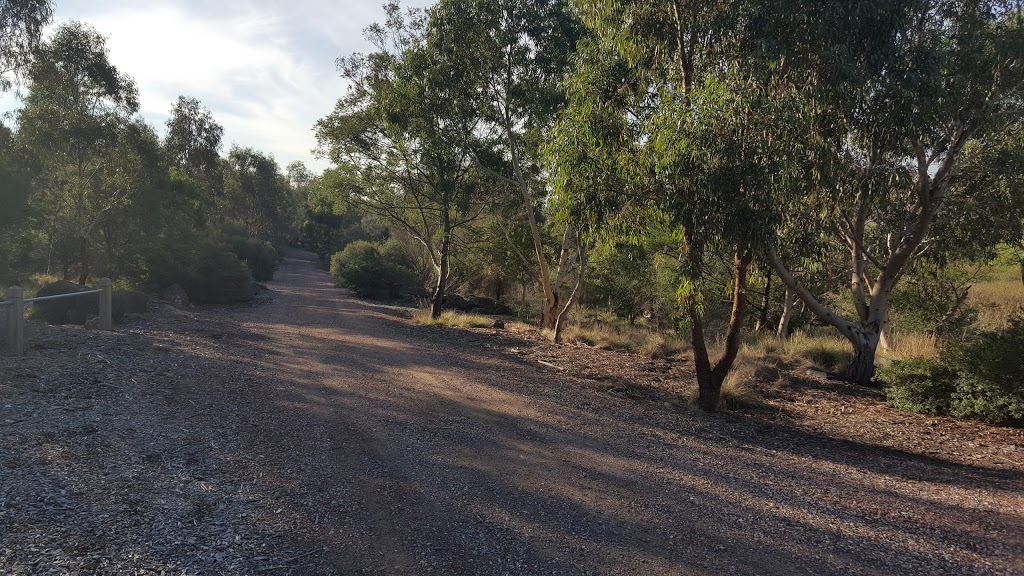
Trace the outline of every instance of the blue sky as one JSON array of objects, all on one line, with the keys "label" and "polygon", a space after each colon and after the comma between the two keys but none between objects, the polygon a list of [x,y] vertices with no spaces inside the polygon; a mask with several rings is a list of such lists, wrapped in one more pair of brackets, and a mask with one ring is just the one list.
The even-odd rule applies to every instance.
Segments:
[{"label": "blue sky", "polygon": [[[383,20],[382,0],[183,0],[175,1],[55,0],[55,24],[70,20],[86,21],[107,37],[111,60],[122,71],[134,77],[140,89],[141,113],[162,135],[169,109],[180,94],[198,98],[225,128],[225,151],[234,143],[272,153],[282,168],[293,160],[301,160],[316,172],[328,166],[325,162],[314,159],[311,149],[316,145],[312,130],[314,122],[329,113],[345,88],[345,82],[336,74],[334,62],[338,56],[369,49],[361,31],[372,22]],[[18,105],[9,94],[0,101],[0,109],[8,110]],[[402,6],[428,6],[431,0],[404,0]]]}]

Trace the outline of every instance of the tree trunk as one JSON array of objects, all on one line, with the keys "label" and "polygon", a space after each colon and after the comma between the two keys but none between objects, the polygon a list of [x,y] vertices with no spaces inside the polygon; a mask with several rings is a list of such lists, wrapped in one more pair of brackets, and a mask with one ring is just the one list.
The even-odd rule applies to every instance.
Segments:
[{"label": "tree trunk", "polygon": [[568,315],[568,312],[575,300],[576,291],[570,295],[569,299],[565,306],[558,312],[555,318],[555,324],[553,330],[553,341],[557,344],[562,344],[562,333],[564,329],[566,319]]},{"label": "tree trunk", "polygon": [[541,327],[543,329],[553,330],[556,328],[560,299],[560,295],[558,291],[549,286],[545,291],[545,302],[542,310]]},{"label": "tree trunk", "polygon": [[722,358],[712,367],[709,358],[703,328],[701,315],[695,306],[690,305],[688,313],[692,322],[691,333],[691,342],[693,347],[695,368],[698,384],[698,405],[704,412],[713,412],[718,410],[721,399],[721,388],[734,363],[740,349],[742,325],[747,302],[747,274],[753,253],[736,251],[735,266],[733,305],[726,337],[726,347]]},{"label": "tree trunk", "polygon": [[895,337],[890,324],[887,322],[880,333],[879,346],[884,353],[889,353],[895,348]]},{"label": "tree trunk", "polygon": [[765,272],[765,279],[766,283],[762,299],[759,317],[755,326],[755,332],[759,332],[768,325],[768,316],[771,298],[771,286],[772,274],[769,268]]},{"label": "tree trunk", "polygon": [[585,272],[587,260],[587,256],[582,246],[577,246],[578,251],[579,265],[576,283],[565,304],[558,313],[555,322],[553,338],[554,342],[560,344],[562,341],[562,333],[569,310],[576,302],[582,292]]},{"label": "tree trunk", "polygon": [[90,274],[88,252],[88,239],[84,236],[79,238],[79,257],[81,268],[80,274],[78,282],[80,285],[84,285],[88,279]]},{"label": "tree trunk", "polygon": [[848,369],[846,375],[847,380],[853,383],[861,385],[871,385],[873,381],[875,372],[875,357],[880,338],[880,332],[870,329],[857,329],[856,334],[857,342],[854,343],[854,356]]},{"label": "tree trunk", "polygon": [[722,381],[716,382],[709,357],[703,329],[701,314],[695,306],[690,306],[688,313],[691,323],[691,342],[693,349],[695,371],[698,387],[698,395],[697,404],[699,408],[705,412],[717,412],[720,402],[721,387]]},{"label": "tree trunk", "polygon": [[441,241],[439,252],[438,264],[438,277],[432,300],[431,315],[432,319],[439,319],[442,313],[444,301],[450,269],[449,263],[450,241],[449,235],[445,234]]},{"label": "tree trunk", "polygon": [[781,318],[777,330],[777,338],[784,340],[789,338],[789,325],[795,306],[794,293],[790,288],[786,287]]}]

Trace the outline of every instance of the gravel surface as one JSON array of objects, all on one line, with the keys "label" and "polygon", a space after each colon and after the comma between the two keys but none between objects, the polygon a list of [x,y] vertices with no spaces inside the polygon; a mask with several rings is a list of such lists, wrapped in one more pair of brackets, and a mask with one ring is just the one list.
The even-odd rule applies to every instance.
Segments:
[{"label": "gravel surface", "polygon": [[654,360],[600,350],[552,345],[531,334],[504,330],[458,330],[410,325],[408,310],[356,300],[331,287],[328,276],[303,254],[294,251],[256,304],[229,308],[176,310],[164,304],[109,333],[34,325],[26,357],[0,356],[0,573],[7,574],[847,574],[1024,574],[1024,431],[894,412],[875,393],[813,378],[791,377],[764,391],[769,409],[702,415],[674,401],[690,385],[689,363],[683,359]]}]

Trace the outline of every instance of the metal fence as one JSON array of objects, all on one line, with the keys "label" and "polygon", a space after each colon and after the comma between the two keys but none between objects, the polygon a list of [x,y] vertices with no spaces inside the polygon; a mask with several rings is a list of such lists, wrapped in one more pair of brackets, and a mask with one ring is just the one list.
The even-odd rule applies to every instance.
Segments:
[{"label": "metal fence", "polygon": [[6,308],[8,321],[8,345],[11,352],[16,355],[23,355],[26,349],[25,328],[25,306],[29,304],[68,298],[77,298],[90,295],[98,295],[99,330],[112,330],[112,283],[110,279],[102,278],[99,282],[99,289],[58,295],[24,299],[22,288],[18,287],[12,287],[8,289],[6,300],[0,302],[0,309]]}]

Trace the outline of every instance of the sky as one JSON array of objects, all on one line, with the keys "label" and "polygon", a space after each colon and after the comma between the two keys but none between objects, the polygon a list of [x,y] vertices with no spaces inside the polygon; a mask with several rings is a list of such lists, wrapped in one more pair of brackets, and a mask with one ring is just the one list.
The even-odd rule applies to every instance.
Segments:
[{"label": "sky", "polygon": [[[106,36],[112,64],[135,79],[140,92],[141,114],[163,136],[170,108],[180,94],[198,98],[225,128],[223,154],[234,144],[251,147],[273,155],[282,169],[293,160],[300,160],[317,173],[328,166],[328,162],[315,158],[312,150],[316,145],[313,129],[314,122],[330,113],[347,86],[334,67],[337,57],[371,49],[361,33],[368,25],[383,20],[383,0],[144,0],[55,0],[54,25],[71,20],[85,21]],[[11,95],[0,96],[0,110],[8,111],[20,105]],[[402,6],[428,6],[431,0],[403,0]]]}]

